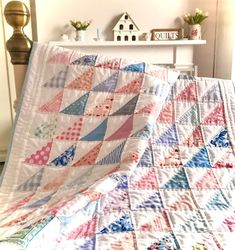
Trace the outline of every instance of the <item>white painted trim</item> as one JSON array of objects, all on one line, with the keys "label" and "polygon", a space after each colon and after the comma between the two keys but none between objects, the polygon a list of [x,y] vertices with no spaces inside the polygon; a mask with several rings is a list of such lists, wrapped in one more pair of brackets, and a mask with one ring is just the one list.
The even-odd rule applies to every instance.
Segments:
[{"label": "white painted trim", "polygon": [[98,47],[107,46],[111,47],[120,46],[124,47],[129,46],[169,46],[190,45],[204,45],[206,44],[206,40],[191,40],[181,39],[183,40],[179,40],[159,41],[146,41],[126,42],[106,41],[87,41],[82,42],[78,41],[50,41],[49,44],[65,47]]}]

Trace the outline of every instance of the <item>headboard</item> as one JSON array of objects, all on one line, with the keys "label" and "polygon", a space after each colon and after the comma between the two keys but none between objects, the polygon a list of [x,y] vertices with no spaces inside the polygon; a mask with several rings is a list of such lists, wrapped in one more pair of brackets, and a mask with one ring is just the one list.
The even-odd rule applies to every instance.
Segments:
[{"label": "headboard", "polygon": [[24,31],[24,27],[29,23],[30,15],[29,10],[25,4],[20,1],[11,1],[5,6],[4,13],[7,23],[13,27],[13,34],[7,42],[6,47],[11,57],[11,61],[14,66],[15,83],[16,95],[17,98],[15,102],[14,106],[16,109],[17,101],[19,97],[24,79],[27,66],[32,45],[32,41],[25,35]]}]

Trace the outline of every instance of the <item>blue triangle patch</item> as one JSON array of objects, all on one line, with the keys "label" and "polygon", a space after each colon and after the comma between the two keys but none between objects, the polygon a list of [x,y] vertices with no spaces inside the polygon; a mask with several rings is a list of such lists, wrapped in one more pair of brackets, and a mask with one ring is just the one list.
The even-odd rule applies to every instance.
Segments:
[{"label": "blue triangle patch", "polygon": [[231,207],[227,199],[223,194],[221,191],[222,190],[218,190],[209,200],[205,206],[204,209],[215,210],[223,210],[227,209],[226,210],[230,208]]},{"label": "blue triangle patch", "polygon": [[42,177],[43,176],[44,168],[43,168],[40,170],[31,177],[25,182],[18,187],[17,190],[20,191],[33,191],[35,190],[40,186]]},{"label": "blue triangle patch", "polygon": [[116,72],[113,74],[104,81],[99,84],[93,88],[93,91],[110,92],[114,92],[115,90],[118,79],[118,74],[120,73]]},{"label": "blue triangle patch", "polygon": [[85,55],[81,57],[71,63],[71,64],[76,65],[95,65],[96,60],[97,56],[98,55]]},{"label": "blue triangle patch", "polygon": [[95,250],[96,242],[96,238],[94,237],[88,240],[86,240],[84,244],[79,246],[79,247],[75,249],[80,250]]},{"label": "blue triangle patch", "polygon": [[222,101],[222,98],[220,88],[217,82],[216,84],[209,89],[202,98],[201,100],[204,102],[218,102]]},{"label": "blue triangle patch", "polygon": [[82,96],[77,100],[65,108],[64,110],[60,111],[60,113],[68,114],[73,115],[83,115],[84,113],[84,112],[89,95],[89,93],[86,93],[86,94]]},{"label": "blue triangle patch", "polygon": [[150,144],[149,147],[146,148],[145,151],[142,156],[137,166],[138,167],[150,167],[154,166],[152,151]]},{"label": "blue triangle patch", "polygon": [[163,205],[163,203],[159,192],[155,192],[154,194],[149,197],[148,198],[148,199],[143,202],[139,205],[136,207],[141,208],[149,208],[156,209],[154,208],[160,209],[164,208]]},{"label": "blue triangle patch", "polygon": [[121,69],[123,71],[129,71],[133,72],[144,73],[145,71],[145,63],[139,63],[137,64],[131,64]]},{"label": "blue triangle patch", "polygon": [[185,171],[182,167],[167,183],[166,182],[162,188],[169,189],[188,189],[190,188],[189,185],[185,172]]},{"label": "blue triangle patch", "polygon": [[123,149],[125,145],[125,142],[127,141],[125,141],[123,142],[119,145],[111,152],[98,162],[95,164],[102,165],[111,164],[115,164],[120,162]]},{"label": "blue triangle patch", "polygon": [[107,123],[108,119],[105,119],[102,123],[88,134],[80,140],[85,141],[102,141],[105,135],[107,127]]},{"label": "blue triangle patch", "polygon": [[152,124],[148,124],[144,126],[145,127],[131,135],[131,137],[137,137],[142,139],[147,140],[149,139],[152,133],[153,128]]},{"label": "blue triangle patch", "polygon": [[231,147],[231,143],[230,143],[227,129],[224,128],[224,129],[217,134],[209,143],[208,146],[215,147],[225,147],[223,148]]},{"label": "blue triangle patch", "polygon": [[36,208],[41,206],[45,204],[49,201],[50,201],[50,200],[56,192],[55,192],[51,193],[51,194],[44,197],[45,198],[40,199],[33,203],[25,207],[28,208]]},{"label": "blue triangle patch", "polygon": [[197,125],[199,122],[199,116],[198,105],[196,102],[187,112],[183,114],[183,115],[179,120],[179,124],[185,125],[183,124],[189,125],[194,124],[192,125]]},{"label": "blue triangle patch", "polygon": [[126,175],[122,175],[116,188],[119,189],[127,189],[128,187],[128,183],[127,176]]},{"label": "blue triangle patch", "polygon": [[159,144],[164,144],[175,145],[179,145],[178,139],[177,137],[176,126],[174,123],[168,130],[161,135],[158,139],[154,141],[154,143]]},{"label": "blue triangle patch", "polygon": [[130,216],[126,214],[108,226],[103,228],[99,233],[102,234],[112,233],[116,233],[127,232],[134,231],[134,227],[130,217]]},{"label": "blue triangle patch", "polygon": [[191,160],[187,162],[184,166],[187,167],[197,167],[210,168],[211,166],[208,155],[207,151],[205,147],[204,147],[200,149],[199,152],[196,153]]},{"label": "blue triangle patch", "polygon": [[73,160],[75,155],[76,145],[73,145],[67,149],[60,155],[50,162],[49,165],[54,165],[56,167],[62,167],[66,166]]},{"label": "blue triangle patch", "polygon": [[135,96],[122,107],[118,110],[112,114],[112,116],[119,115],[129,115],[134,114],[135,108],[136,108],[136,104],[138,100],[139,96],[139,94]]},{"label": "blue triangle patch", "polygon": [[64,88],[65,83],[68,71],[68,65],[65,70],[61,70],[58,74],[54,76],[47,82],[43,85],[44,87],[57,88]]}]

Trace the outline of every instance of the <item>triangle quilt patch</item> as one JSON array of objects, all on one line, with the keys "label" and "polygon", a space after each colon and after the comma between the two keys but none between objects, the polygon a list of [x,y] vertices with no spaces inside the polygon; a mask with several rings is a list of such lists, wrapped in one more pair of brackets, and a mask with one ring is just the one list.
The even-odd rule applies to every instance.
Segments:
[{"label": "triangle quilt patch", "polygon": [[62,113],[72,115],[83,115],[84,113],[84,112],[88,98],[89,98],[89,92],[87,93],[79,98],[79,99],[74,102],[61,111],[59,112]]},{"label": "triangle quilt patch", "polygon": [[108,97],[100,104],[95,106],[92,110],[87,112],[86,115],[91,116],[97,116],[97,117],[101,116],[105,117],[103,116],[108,116],[112,106],[113,100],[113,95],[112,95]]},{"label": "triangle quilt patch", "polygon": [[149,146],[147,146],[141,158],[140,159],[139,163],[138,163],[137,167],[150,167],[154,166],[153,156],[152,153],[152,148],[150,144]]},{"label": "triangle quilt patch", "polygon": [[130,187],[133,189],[137,189],[144,190],[149,189],[153,190],[158,188],[157,179],[156,174],[154,168],[148,168],[147,172],[145,171],[144,170],[144,175],[142,175],[140,179],[136,181],[132,180],[136,178],[135,177],[133,174],[130,180]]},{"label": "triangle quilt patch", "polygon": [[102,121],[103,122],[88,134],[82,138],[81,137],[81,141],[102,141],[105,135],[107,129],[107,125],[108,119],[104,119],[106,120]]},{"label": "triangle quilt patch", "polygon": [[164,208],[163,204],[162,199],[159,192],[154,192],[154,194],[149,197],[143,202],[139,205],[138,204],[137,208],[142,208],[147,209],[145,208],[158,209],[162,209]]},{"label": "triangle quilt patch", "polygon": [[97,216],[95,216],[93,217],[85,223],[79,226],[74,230],[69,233],[66,238],[68,240],[75,240],[79,238],[84,238],[91,237],[95,236],[96,232]]},{"label": "triangle quilt patch", "polygon": [[133,128],[133,121],[134,117],[133,115],[129,117],[123,124],[119,129],[106,139],[104,140],[109,141],[118,140],[123,138],[127,138],[130,134]]},{"label": "triangle quilt patch", "polygon": [[125,141],[120,144],[113,150],[107,155],[95,164],[100,165],[115,164],[120,162],[123,149],[125,145],[126,141]]},{"label": "triangle quilt patch", "polygon": [[214,174],[212,170],[210,168],[193,186],[194,188],[201,189],[219,189],[220,187]]},{"label": "triangle quilt patch", "polygon": [[202,133],[201,126],[198,126],[193,132],[183,143],[183,145],[185,145],[191,147],[200,147],[204,146],[204,141]]},{"label": "triangle quilt patch", "polygon": [[197,167],[210,168],[211,166],[209,159],[209,157],[207,151],[205,147],[201,148],[192,158],[192,159],[187,162],[184,166],[187,167]]},{"label": "triangle quilt patch", "polygon": [[196,81],[192,81],[176,98],[176,100],[182,100],[193,101],[197,101],[197,92]]},{"label": "triangle quilt patch", "polygon": [[78,167],[82,165],[95,165],[96,160],[101,148],[102,144],[103,143],[100,143],[93,148],[86,154],[76,162],[71,166],[73,167]]},{"label": "triangle quilt patch", "polygon": [[60,189],[58,188],[63,185],[67,178],[69,173],[69,169],[66,169],[63,171],[52,180],[50,181],[42,187],[43,192],[44,191],[48,191]]},{"label": "triangle quilt patch", "polygon": [[55,88],[64,88],[65,83],[68,71],[68,65],[65,70],[61,70],[58,74],[54,76],[47,82],[43,85],[44,87]]},{"label": "triangle quilt patch", "polygon": [[223,103],[219,104],[209,115],[209,116],[204,119],[203,124],[206,125],[225,125],[226,123],[225,119],[224,108]]},{"label": "triangle quilt patch", "polygon": [[92,84],[93,80],[93,68],[90,68],[87,70],[66,86],[66,88],[71,89],[78,89],[86,91],[90,91],[91,89]]},{"label": "triangle quilt patch", "polygon": [[168,153],[167,156],[165,156],[164,160],[159,162],[160,164],[160,166],[174,166],[178,167],[183,165],[181,160],[180,151],[178,146],[174,147],[172,147]]},{"label": "triangle quilt patch", "polygon": [[222,147],[224,148],[231,147],[231,142],[230,144],[227,128],[226,130],[225,128],[221,131],[209,142],[208,146],[215,147]]},{"label": "triangle quilt patch", "polygon": [[174,117],[174,113],[173,102],[168,102],[162,109],[157,119],[158,122],[164,123],[168,123],[173,124],[175,120]]},{"label": "triangle quilt patch", "polygon": [[198,105],[196,102],[190,109],[183,114],[179,120],[179,124],[185,125],[189,125],[191,124],[195,125],[199,124],[199,114]]},{"label": "triangle quilt patch", "polygon": [[139,110],[140,111],[135,112],[135,114],[150,114],[155,113],[157,106],[156,102],[152,102],[154,103],[150,103],[144,107]]},{"label": "triangle quilt patch", "polygon": [[50,100],[46,103],[41,106],[38,110],[39,112],[48,113],[55,112],[59,112],[63,97],[63,91],[60,92]]},{"label": "triangle quilt patch", "polygon": [[73,145],[67,149],[60,155],[50,162],[49,165],[52,165],[56,167],[64,167],[70,164],[74,158],[75,155],[76,145]]},{"label": "triangle quilt patch", "polygon": [[120,69],[120,65],[121,59],[115,58],[117,59],[109,60],[108,60],[104,62],[96,64],[95,66],[98,67],[106,68],[111,69],[118,70]]},{"label": "triangle quilt patch", "polygon": [[40,126],[36,127],[34,133],[35,137],[43,139],[48,139],[52,138],[55,134],[58,120],[57,119],[56,117],[55,119],[54,119],[49,122],[42,123]]},{"label": "triangle quilt patch", "polygon": [[78,141],[80,138],[80,134],[82,126],[83,119],[81,116],[78,121],[74,122],[72,126],[67,128],[67,130],[62,132],[61,134],[56,137],[56,139],[61,140],[73,140]]},{"label": "triangle quilt patch", "polygon": [[28,164],[39,165],[46,165],[48,161],[52,145],[52,141],[50,142],[49,142],[44,146],[38,150],[33,154],[25,159],[24,163]]},{"label": "triangle quilt patch", "polygon": [[116,89],[116,93],[123,93],[136,94],[140,93],[140,90],[143,83],[144,75],[140,75],[139,77],[127,84],[117,90]]},{"label": "triangle quilt patch", "polygon": [[170,128],[161,135],[158,139],[154,141],[157,144],[164,144],[175,145],[179,145],[179,143],[176,130],[176,126],[174,123]]},{"label": "triangle quilt patch", "polygon": [[153,129],[153,128],[152,124],[149,124],[148,122],[148,124],[143,127],[145,128],[143,128],[131,135],[131,137],[135,137],[140,138],[144,140],[148,140],[150,137],[152,133]]},{"label": "triangle quilt patch", "polygon": [[43,176],[44,168],[43,168],[37,172],[23,183],[19,186],[18,186],[17,190],[20,191],[34,191],[40,186],[42,177]]},{"label": "triangle quilt patch", "polygon": [[96,60],[97,56],[98,55],[85,55],[77,59],[70,64],[74,65],[95,65]]},{"label": "triangle quilt patch", "polygon": [[37,200],[37,201],[32,203],[27,206],[24,207],[27,208],[37,208],[43,205],[44,205],[49,202],[55,193],[55,192],[52,193],[46,196],[41,199]]},{"label": "triangle quilt patch", "polygon": [[145,71],[145,63],[139,63],[135,64],[132,64],[128,65],[121,69],[123,71],[128,71],[133,72],[144,73]]},{"label": "triangle quilt patch", "polygon": [[164,184],[163,188],[166,189],[189,189],[189,185],[187,177],[185,172],[183,168],[181,168],[181,169],[177,171],[177,172],[168,182]]},{"label": "triangle quilt patch", "polygon": [[70,57],[71,59],[72,52],[68,51],[64,51],[66,52],[59,53],[55,55],[54,55],[48,59],[47,63],[53,63],[64,64],[68,64],[70,61]]},{"label": "triangle quilt patch", "polygon": [[100,83],[92,89],[94,90],[92,91],[108,92],[114,92],[114,90],[115,90],[118,79],[119,72],[116,72],[114,73],[104,81]]},{"label": "triangle quilt patch", "polygon": [[210,198],[206,204],[204,208],[206,209],[213,210],[226,210],[230,208],[231,206],[226,198],[221,191],[222,190],[219,190],[211,197]]},{"label": "triangle quilt patch", "polygon": [[204,102],[221,102],[222,100],[222,98],[220,88],[218,84],[218,83],[213,86],[202,96],[201,100]]},{"label": "triangle quilt patch", "polygon": [[135,96],[130,100],[123,106],[115,112],[111,115],[113,116],[118,115],[132,115],[134,113],[136,106],[137,103],[139,98],[139,94]]},{"label": "triangle quilt patch", "polygon": [[105,227],[101,230],[100,230],[99,234],[117,233],[120,233],[134,231],[134,227],[130,216],[126,214],[123,215],[123,216],[114,222],[109,225],[110,226]]}]

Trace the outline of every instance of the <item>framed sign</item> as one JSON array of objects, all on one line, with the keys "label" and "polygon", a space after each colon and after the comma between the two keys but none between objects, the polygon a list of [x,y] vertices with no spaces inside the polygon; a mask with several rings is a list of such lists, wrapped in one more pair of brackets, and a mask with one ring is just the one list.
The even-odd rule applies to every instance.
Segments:
[{"label": "framed sign", "polygon": [[158,41],[171,40],[175,40],[180,39],[180,33],[181,29],[155,29],[151,30],[151,32],[152,35],[151,40]]}]

